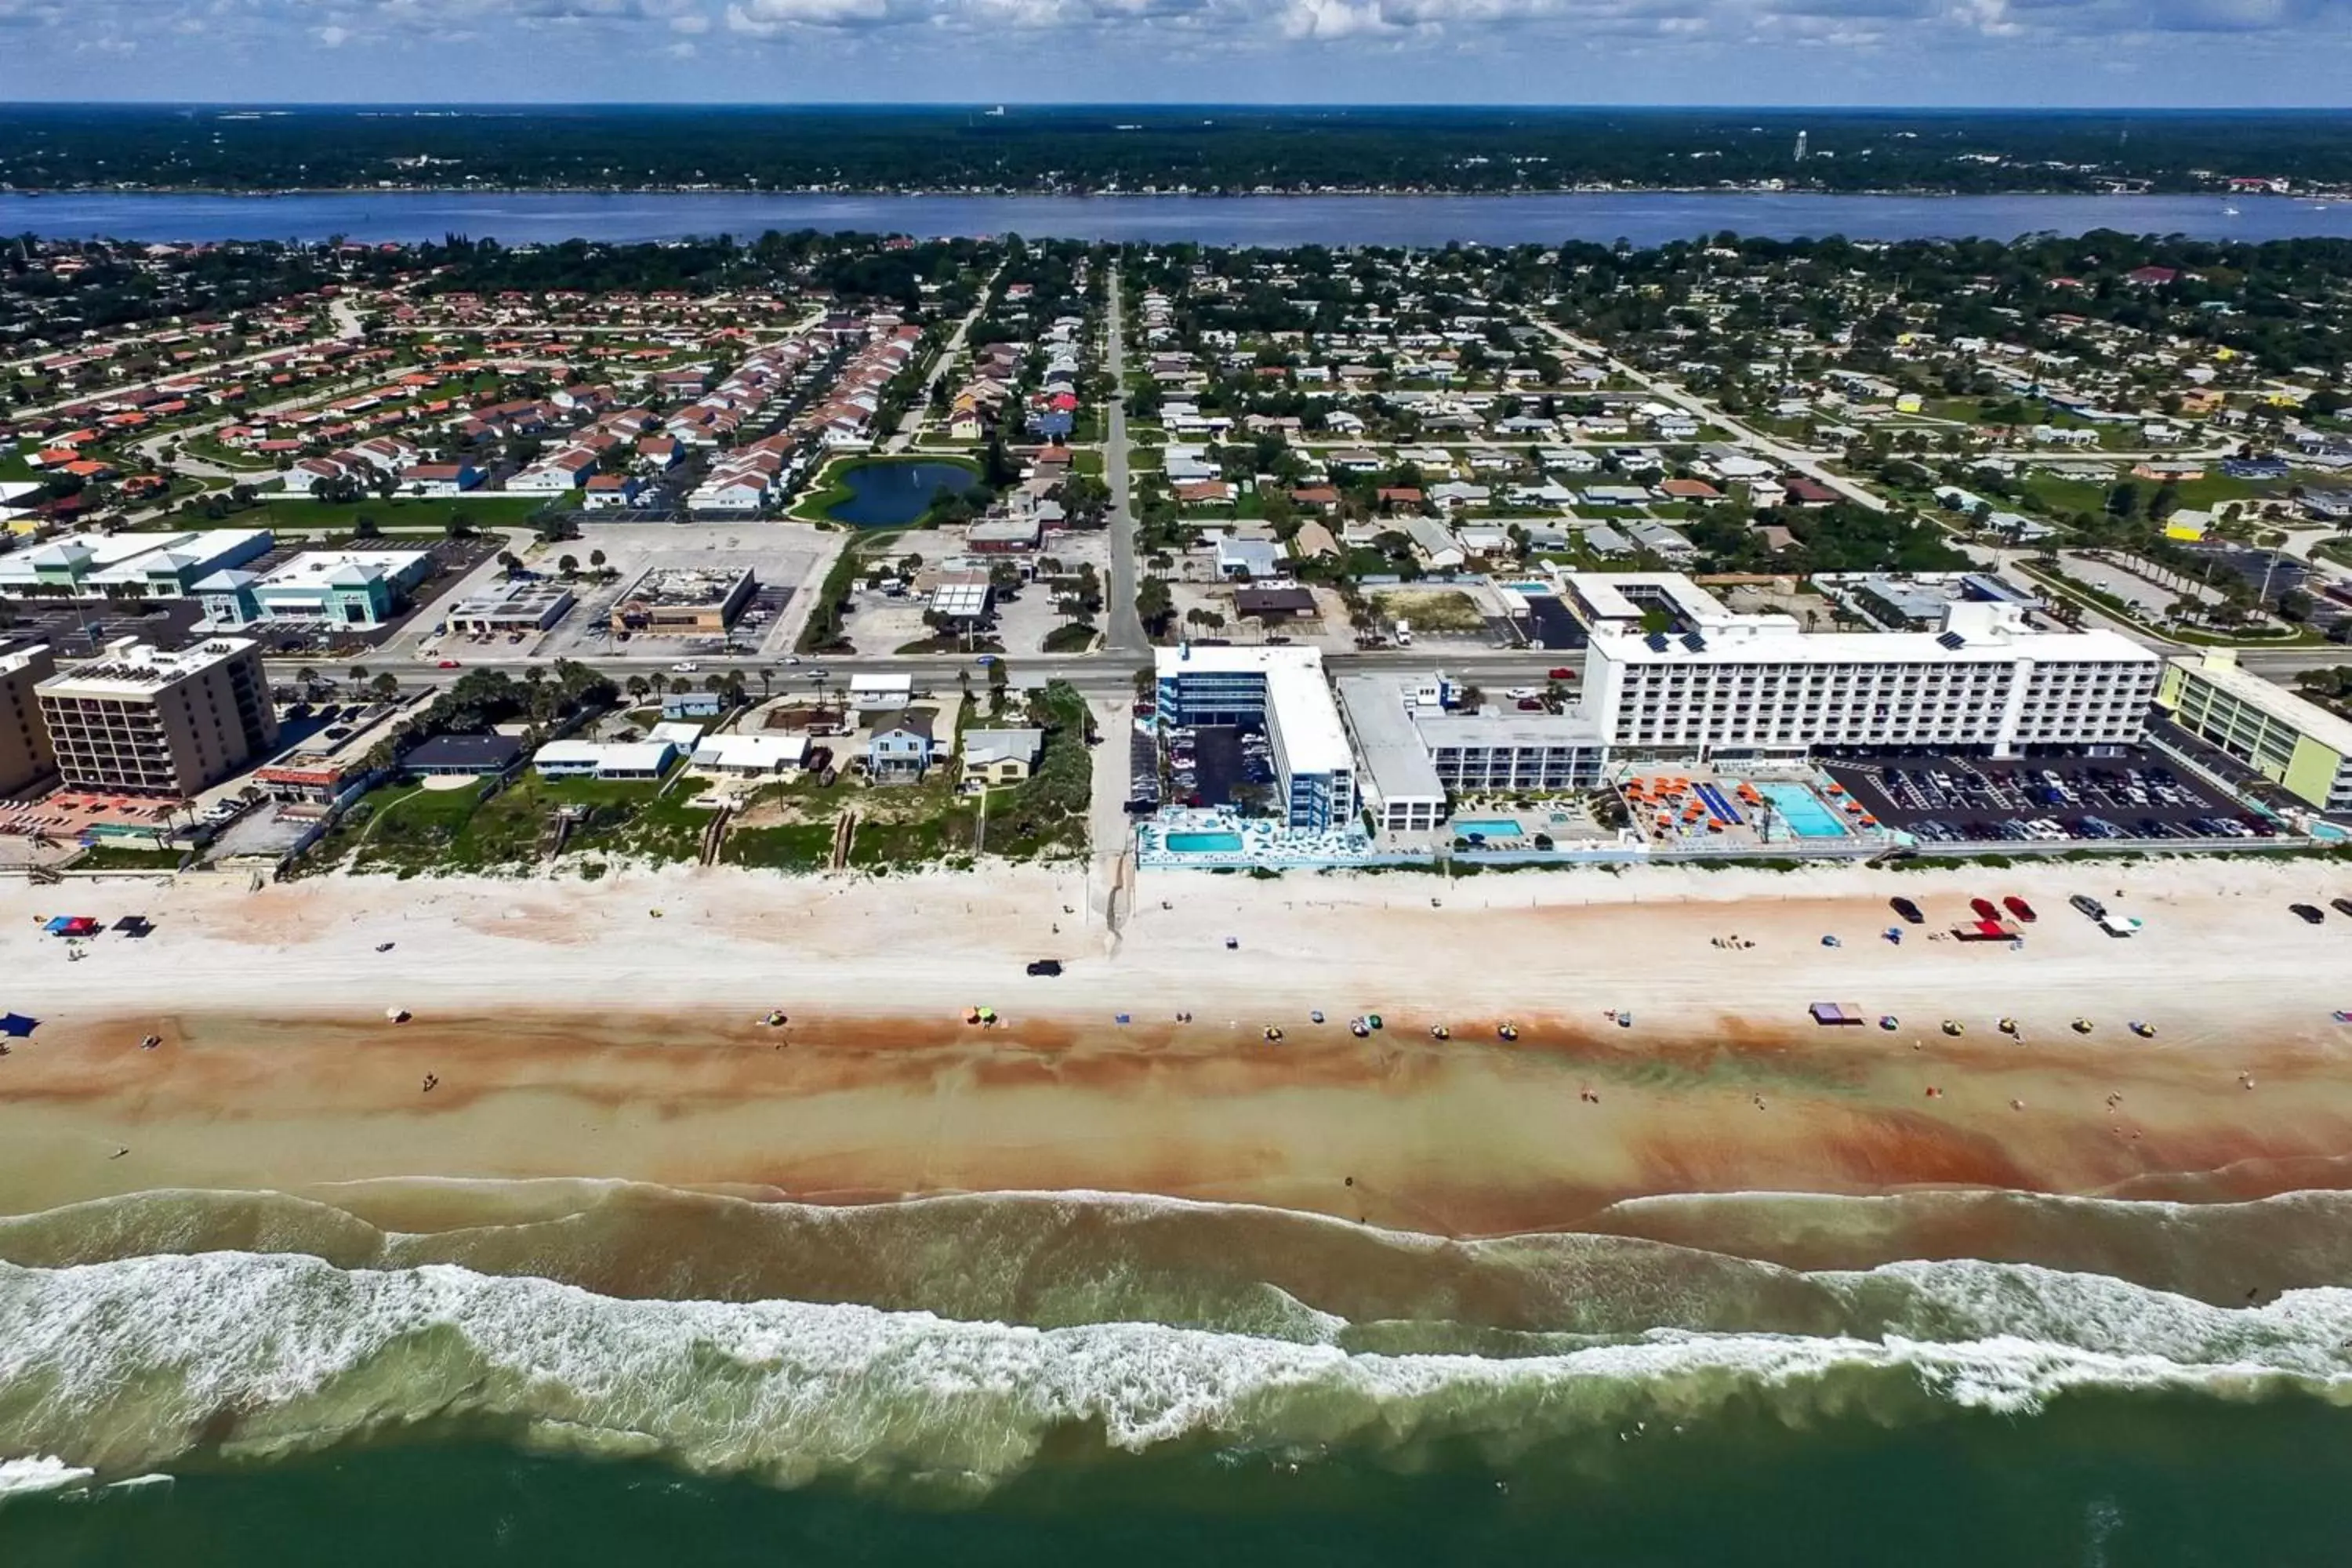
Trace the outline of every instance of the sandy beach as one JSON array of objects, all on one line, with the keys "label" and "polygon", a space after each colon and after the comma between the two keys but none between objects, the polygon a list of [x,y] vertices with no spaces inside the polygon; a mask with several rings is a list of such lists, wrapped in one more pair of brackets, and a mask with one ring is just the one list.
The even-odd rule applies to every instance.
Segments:
[{"label": "sandy beach", "polygon": [[[2325,863],[2235,861],[1911,872],[1682,870],[1432,877],[1152,877],[1116,937],[1085,916],[1084,877],[1028,870],[845,882],[693,871],[579,882],[317,880],[268,888],[107,879],[0,897],[0,1005],[40,1021],[0,1065],[0,1212],[168,1186],[404,1194],[394,1217],[421,1226],[416,1183],[592,1177],[826,1203],[971,1190],[1089,1189],[1264,1203],[1450,1236],[1577,1226],[1627,1197],[1757,1191],[1864,1194],[1951,1186],[2204,1200],[2340,1185],[2352,1142],[2352,1034],[2328,1016],[2352,1001],[2352,921],[2305,927],[2284,906],[2338,891]],[[1931,939],[1977,894],[2019,893],[2040,910],[2023,949]],[[145,941],[106,935],[76,963],[38,918],[135,911],[159,923]],[[2147,921],[2134,939],[2109,938],[2065,906],[2069,891],[2090,891]],[[1851,1002],[1901,1026],[1819,1029],[1803,1014],[1812,1000]],[[1880,938],[1898,891],[1930,911],[1898,947]],[[1359,1042],[1343,1021],[1378,1010],[1383,1033]],[[972,1004],[998,1008],[1003,1028],[965,1026]],[[1023,974],[1042,955],[1067,965],[1058,979]]]}]

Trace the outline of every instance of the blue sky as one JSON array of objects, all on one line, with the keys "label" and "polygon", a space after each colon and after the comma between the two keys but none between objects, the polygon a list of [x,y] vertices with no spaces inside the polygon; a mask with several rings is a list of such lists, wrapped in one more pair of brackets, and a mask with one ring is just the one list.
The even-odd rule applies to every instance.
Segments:
[{"label": "blue sky", "polygon": [[11,99],[273,101],[908,101],[1467,102],[2198,106],[2352,105],[2352,0],[0,0],[0,47]]}]

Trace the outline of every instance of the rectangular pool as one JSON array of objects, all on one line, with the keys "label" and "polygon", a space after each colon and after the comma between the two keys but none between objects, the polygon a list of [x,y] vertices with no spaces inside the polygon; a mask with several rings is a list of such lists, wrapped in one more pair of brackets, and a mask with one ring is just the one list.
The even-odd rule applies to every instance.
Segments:
[{"label": "rectangular pool", "polygon": [[1237,833],[1211,831],[1207,832],[1176,832],[1168,834],[1164,840],[1165,848],[1173,853],[1237,852],[1243,848],[1244,841]]},{"label": "rectangular pool", "polygon": [[1452,825],[1453,831],[1458,836],[1476,834],[1487,838],[1518,837],[1524,836],[1521,825],[1515,819],[1494,818],[1456,820]]},{"label": "rectangular pool", "polygon": [[1754,786],[1770,804],[1777,817],[1797,837],[1818,838],[1846,836],[1847,830],[1835,813],[1807,787],[1798,784],[1758,782]]}]

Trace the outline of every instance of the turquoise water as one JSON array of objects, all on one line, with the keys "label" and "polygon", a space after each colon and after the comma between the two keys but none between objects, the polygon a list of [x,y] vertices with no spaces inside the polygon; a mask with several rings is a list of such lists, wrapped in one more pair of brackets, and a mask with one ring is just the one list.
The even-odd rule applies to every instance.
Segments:
[{"label": "turquoise water", "polygon": [[850,494],[826,510],[827,518],[862,527],[902,526],[917,521],[928,511],[940,490],[961,494],[977,482],[977,475],[961,464],[929,461],[875,461],[852,464],[835,477]]},{"label": "turquoise water", "polygon": [[1799,837],[1817,838],[1846,836],[1846,829],[1834,812],[1807,788],[1794,784],[1757,782],[1754,786],[1771,803],[1780,824]]},{"label": "turquoise water", "polygon": [[1244,839],[1238,834],[1218,831],[1171,832],[1165,837],[1165,846],[1171,852],[1184,853],[1236,852],[1244,847]]},{"label": "turquoise water", "polygon": [[1476,833],[1489,838],[1514,837],[1522,836],[1523,831],[1518,820],[1507,818],[1483,818],[1479,819],[1458,819],[1452,825],[1454,832],[1459,835]]}]

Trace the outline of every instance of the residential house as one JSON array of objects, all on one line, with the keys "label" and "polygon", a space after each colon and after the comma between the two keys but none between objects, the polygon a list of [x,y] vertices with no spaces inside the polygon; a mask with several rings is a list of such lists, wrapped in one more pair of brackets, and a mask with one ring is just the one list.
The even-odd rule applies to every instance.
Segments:
[{"label": "residential house", "polygon": [[866,758],[868,776],[877,783],[919,782],[929,771],[935,749],[932,710],[909,709],[898,711],[876,728],[867,744]]},{"label": "residential house", "polygon": [[1043,752],[1044,731],[1035,728],[970,730],[963,736],[962,765],[965,781],[997,785],[1019,783],[1030,777]]}]

